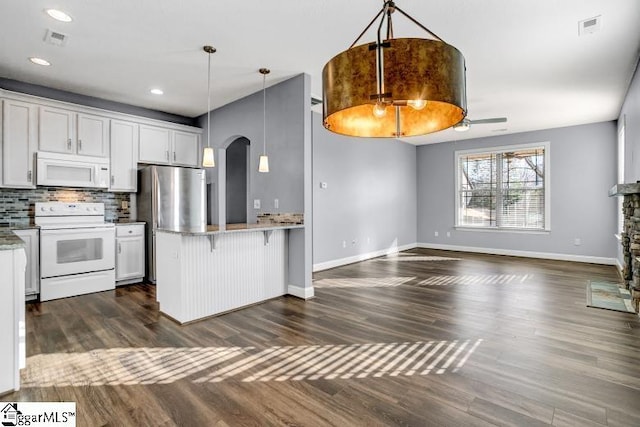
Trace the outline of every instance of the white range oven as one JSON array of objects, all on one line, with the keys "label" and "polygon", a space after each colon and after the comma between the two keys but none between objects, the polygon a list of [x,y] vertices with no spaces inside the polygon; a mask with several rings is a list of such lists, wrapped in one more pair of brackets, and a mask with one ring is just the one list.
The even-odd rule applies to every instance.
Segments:
[{"label": "white range oven", "polygon": [[40,265],[41,281],[40,300],[44,301],[106,290],[115,289],[115,225],[104,221],[104,203],[78,203],[46,202],[35,204],[35,222],[40,228]]}]

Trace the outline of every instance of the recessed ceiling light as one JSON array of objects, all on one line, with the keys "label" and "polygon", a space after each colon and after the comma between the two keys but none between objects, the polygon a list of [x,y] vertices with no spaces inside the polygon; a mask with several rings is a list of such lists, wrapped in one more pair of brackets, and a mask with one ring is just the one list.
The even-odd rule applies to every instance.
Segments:
[{"label": "recessed ceiling light", "polygon": [[62,22],[70,22],[73,20],[70,15],[62,11],[55,9],[47,9],[46,12],[52,18]]},{"label": "recessed ceiling light", "polygon": [[162,90],[158,88],[154,88],[150,90],[151,93],[155,95],[162,95],[164,94],[163,90]]},{"label": "recessed ceiling light", "polygon": [[29,59],[32,63],[43,66],[50,66],[51,64],[50,62],[44,59],[37,57],[30,57]]}]

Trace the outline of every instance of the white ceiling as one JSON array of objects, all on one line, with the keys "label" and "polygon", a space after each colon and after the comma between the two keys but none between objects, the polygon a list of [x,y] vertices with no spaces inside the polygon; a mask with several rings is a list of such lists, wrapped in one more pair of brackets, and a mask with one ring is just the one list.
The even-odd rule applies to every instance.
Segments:
[{"label": "white ceiling", "polygon": [[[302,72],[312,75],[312,94],[322,95],[321,69],[330,58],[347,48],[382,6],[382,0],[254,0],[232,1],[196,0],[0,0],[0,76],[191,117],[206,113],[207,54],[201,48],[208,43],[219,49],[212,57],[213,107],[218,107],[261,89],[260,67],[270,67],[269,86]],[[422,144],[611,120],[617,117],[640,51],[640,0],[397,0],[396,4],[464,54],[467,68],[468,118],[475,119],[507,116],[508,123],[474,126],[467,134],[448,130],[423,137],[406,138],[409,143]],[[395,37],[426,37],[425,33],[396,13],[394,19]],[[602,19],[601,32],[579,37],[578,21],[600,15]],[[69,36],[65,47],[52,46],[43,41],[47,28]],[[53,7],[66,11],[75,19],[70,23],[55,22],[43,10]],[[40,56],[52,62],[50,67],[35,66],[28,61],[29,56]],[[166,95],[158,96],[148,93],[151,87],[161,87]],[[375,33],[369,32],[362,41],[372,41]]]}]

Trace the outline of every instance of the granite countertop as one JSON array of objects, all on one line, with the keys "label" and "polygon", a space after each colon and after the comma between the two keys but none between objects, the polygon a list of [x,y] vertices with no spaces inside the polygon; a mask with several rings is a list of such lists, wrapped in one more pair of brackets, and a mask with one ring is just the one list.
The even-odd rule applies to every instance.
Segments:
[{"label": "granite countertop", "polygon": [[208,225],[206,231],[180,230],[158,228],[157,231],[160,231],[178,234],[191,235],[207,235],[240,232],[265,231],[283,229],[297,229],[304,228],[304,224],[227,224],[223,230],[217,225]]},{"label": "granite countertop", "polygon": [[11,231],[16,228],[12,228],[4,227],[0,229],[0,251],[5,250],[11,250],[25,247],[25,243],[16,235]]},{"label": "granite countertop", "polygon": [[622,196],[632,194],[636,194],[640,193],[640,183],[636,182],[637,183],[632,183],[618,184],[614,185],[609,191],[609,196]]}]

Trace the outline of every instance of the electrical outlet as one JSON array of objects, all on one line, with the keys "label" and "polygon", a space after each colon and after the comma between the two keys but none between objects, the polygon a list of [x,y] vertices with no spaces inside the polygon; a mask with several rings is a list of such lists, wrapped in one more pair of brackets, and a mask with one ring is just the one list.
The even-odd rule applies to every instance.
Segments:
[{"label": "electrical outlet", "polygon": [[254,209],[260,209],[261,205],[261,203],[260,199],[254,199]]},{"label": "electrical outlet", "polygon": [[574,241],[574,245],[576,246],[580,246],[581,244],[581,239],[579,238],[575,238]]},{"label": "electrical outlet", "polygon": [[346,248],[347,244],[347,242],[345,241],[342,242],[342,247],[345,248]]},{"label": "electrical outlet", "polygon": [[279,199],[275,198],[277,199],[274,199],[274,208],[277,209],[279,208]]},{"label": "electrical outlet", "polygon": [[448,238],[451,237],[451,232],[447,231],[446,235]]},{"label": "electrical outlet", "polygon": [[121,203],[121,208],[124,209],[128,209],[129,205],[128,201],[124,200]]},{"label": "electrical outlet", "polygon": [[352,242],[352,245],[355,245],[357,243],[357,239],[353,239],[355,240],[352,240],[351,244]]},{"label": "electrical outlet", "polygon": [[439,232],[437,231],[435,231],[434,234],[435,237],[438,237],[439,236]]}]

